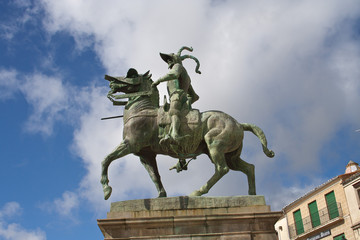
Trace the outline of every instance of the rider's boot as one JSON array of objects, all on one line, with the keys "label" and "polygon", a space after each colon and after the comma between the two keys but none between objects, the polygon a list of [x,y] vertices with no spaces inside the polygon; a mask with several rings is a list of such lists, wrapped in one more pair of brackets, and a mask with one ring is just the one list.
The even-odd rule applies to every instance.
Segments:
[{"label": "rider's boot", "polygon": [[179,116],[175,114],[171,116],[171,120],[170,131],[169,129],[170,134],[166,134],[165,137],[160,140],[160,145],[166,145],[171,144],[176,145],[180,145],[183,140],[191,137],[191,135],[187,135],[181,136],[179,132],[180,131],[180,127],[181,121]]},{"label": "rider's boot", "polygon": [[191,136],[189,135],[180,135],[179,130],[180,132],[180,127],[181,121],[179,116],[178,115],[174,115],[171,117],[172,121],[172,126],[171,137],[173,141],[177,144],[180,144],[185,138],[189,138]]},{"label": "rider's boot", "polygon": [[178,133],[180,125],[180,120],[178,116],[176,115],[172,115],[171,118],[171,123],[169,131],[170,134],[166,134],[160,141],[160,145],[177,144],[178,144],[178,141],[177,141],[180,137]]}]

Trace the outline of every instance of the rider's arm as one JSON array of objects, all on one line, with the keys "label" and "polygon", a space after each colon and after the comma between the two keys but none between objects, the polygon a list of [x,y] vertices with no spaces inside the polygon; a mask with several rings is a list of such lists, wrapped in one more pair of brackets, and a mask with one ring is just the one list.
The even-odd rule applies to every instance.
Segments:
[{"label": "rider's arm", "polygon": [[181,67],[183,67],[179,64],[175,64],[166,75],[160,78],[152,84],[155,86],[162,82],[174,80],[179,78],[181,73]]}]

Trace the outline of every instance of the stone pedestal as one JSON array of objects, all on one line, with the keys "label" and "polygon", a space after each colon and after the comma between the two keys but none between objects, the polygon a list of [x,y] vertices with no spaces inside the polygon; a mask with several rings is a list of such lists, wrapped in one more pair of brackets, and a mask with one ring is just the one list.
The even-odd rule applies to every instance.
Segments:
[{"label": "stone pedestal", "polygon": [[270,207],[266,205],[263,196],[237,196],[235,197],[180,197],[132,200],[112,203],[110,211],[107,215],[107,219],[102,219],[98,220],[98,224],[106,240],[111,239],[123,240],[124,239],[168,239],[194,239],[198,240],[202,239],[211,240],[219,239],[234,240],[277,240],[274,224],[282,214],[279,212],[271,212]]}]

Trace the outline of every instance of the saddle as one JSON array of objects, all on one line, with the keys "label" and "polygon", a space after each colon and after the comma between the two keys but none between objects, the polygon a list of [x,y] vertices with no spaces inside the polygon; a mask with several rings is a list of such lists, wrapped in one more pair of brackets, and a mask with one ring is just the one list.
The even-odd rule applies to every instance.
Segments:
[{"label": "saddle", "polygon": [[[184,113],[186,114],[182,113],[180,116],[181,122],[182,123],[193,125],[199,125],[200,123],[200,111],[197,109],[193,109]],[[164,127],[171,124],[171,118],[169,113],[167,112],[169,111],[165,111],[164,106],[161,106],[158,111],[158,122],[159,126]]]},{"label": "saddle", "polygon": [[[193,157],[189,155],[189,154],[194,152],[197,148],[201,139],[201,120],[200,111],[197,109],[192,109],[190,110],[186,109],[181,112],[180,117],[181,124],[180,127],[180,135],[187,135],[190,137],[180,140],[179,144],[169,144],[161,147],[165,150],[171,150],[178,154],[179,158],[184,158]],[[159,128],[159,138],[162,139],[167,134],[169,134],[171,122],[171,117],[169,113],[167,104],[166,104],[158,109],[157,120]]]}]

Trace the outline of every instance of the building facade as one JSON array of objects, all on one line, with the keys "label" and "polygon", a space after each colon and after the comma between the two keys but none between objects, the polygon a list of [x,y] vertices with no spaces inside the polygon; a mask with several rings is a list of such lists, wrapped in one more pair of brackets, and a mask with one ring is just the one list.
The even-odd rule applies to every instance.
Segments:
[{"label": "building facade", "polygon": [[354,232],[354,236],[356,240],[360,240],[360,172],[357,172],[357,173],[353,175],[347,179],[343,182],[344,189],[350,214],[352,223],[351,228]]},{"label": "building facade", "polygon": [[320,239],[327,240],[338,240],[342,239],[355,240],[360,240],[360,212],[359,208],[360,204],[360,169],[357,163],[350,161],[346,168],[345,174],[334,177],[288,205],[283,210],[283,215],[275,225],[279,240],[304,240],[316,240]]}]

